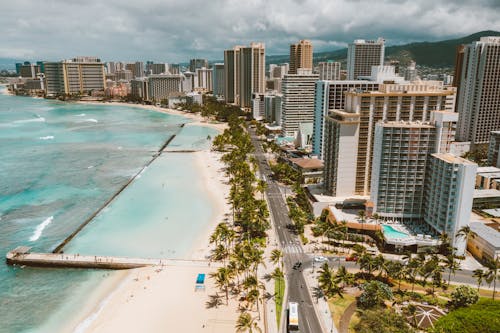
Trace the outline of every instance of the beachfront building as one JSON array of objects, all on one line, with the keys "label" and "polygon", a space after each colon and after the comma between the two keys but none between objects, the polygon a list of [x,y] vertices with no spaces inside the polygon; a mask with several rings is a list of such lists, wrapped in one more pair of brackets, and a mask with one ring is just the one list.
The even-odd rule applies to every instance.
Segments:
[{"label": "beachfront building", "polygon": [[162,75],[152,75],[148,77],[148,100],[154,102],[159,102],[167,98],[171,95],[177,95],[181,92],[183,92],[183,84],[185,77],[181,74],[166,74]]},{"label": "beachfront building", "polygon": [[45,76],[47,83],[47,95],[74,95],[89,94],[98,91],[103,92],[105,87],[105,79],[104,64],[98,58],[92,57],[77,57],[70,60],[66,60],[59,62],[48,62],[44,63]]},{"label": "beachfront building", "polygon": [[202,92],[206,92],[214,90],[213,89],[213,75],[212,77],[213,72],[212,69],[208,69],[208,68],[203,67],[201,68],[196,69],[196,73],[195,78],[196,82],[195,86],[195,90]]},{"label": "beachfront building", "polygon": [[341,71],[341,62],[328,61],[326,62],[319,62],[318,64],[318,68],[319,80],[340,80],[341,78],[340,69]]},{"label": "beachfront building", "polygon": [[207,59],[196,58],[194,59],[190,59],[189,71],[192,72],[196,72],[197,69],[205,68],[209,68],[208,61]]},{"label": "beachfront building", "polygon": [[370,76],[372,66],[382,66],[384,63],[385,41],[382,37],[375,41],[371,40],[356,40],[348,46],[347,66],[348,80],[356,80],[360,76]]},{"label": "beachfront building", "polygon": [[488,150],[488,165],[493,166],[500,167],[500,131],[492,131],[490,135],[490,138]]},{"label": "beachfront building", "polygon": [[158,63],[148,62],[146,65],[146,74],[148,75],[167,74],[168,72],[168,64],[166,63]]},{"label": "beachfront building", "polygon": [[457,134],[457,139],[460,141],[471,142],[472,145],[485,144],[489,143],[491,131],[500,130],[500,37],[481,37],[480,41],[476,41],[466,46],[464,50],[463,60],[458,97],[457,108],[459,115],[459,120]]},{"label": "beachfront building", "polygon": [[311,70],[306,70],[298,69],[296,74],[289,74],[285,75],[282,85],[283,102],[282,111],[282,135],[290,137],[295,137],[299,129],[299,123],[313,123],[314,117],[315,84],[319,77],[318,73],[313,75]]},{"label": "beachfront building", "polygon": [[437,235],[444,233],[450,236],[451,245],[457,248],[456,255],[463,255],[466,247],[466,239],[454,237],[462,227],[469,225],[473,202],[473,193],[477,164],[463,158],[447,153],[441,154],[437,153],[430,155],[426,170],[424,193],[423,219],[424,225],[430,231]]},{"label": "beachfront building", "polygon": [[315,90],[314,111],[313,147],[313,153],[321,159],[325,158],[323,149],[325,137],[325,119],[329,112],[333,110],[343,110],[345,103],[345,93],[351,90],[362,91],[375,91],[379,89],[379,83],[364,80],[344,81],[340,80],[332,81],[321,80],[316,82]]},{"label": "beachfront building", "polygon": [[148,78],[137,78],[139,79],[134,79],[130,81],[130,89],[131,89],[130,93],[132,97],[139,99],[145,100],[149,100],[149,82]]},{"label": "beachfront building", "polygon": [[[350,91],[346,93],[345,112],[359,115],[359,132],[358,136],[356,162],[351,168],[356,170],[356,177],[354,191],[349,195],[361,195],[366,196],[370,194],[373,148],[375,129],[375,124],[380,121],[409,121],[414,122],[418,121],[425,122],[431,119],[431,112],[435,110],[443,110],[447,95],[454,93],[446,90],[430,91],[392,91],[393,85],[386,85],[382,84],[379,91],[365,92]],[[340,149],[341,141],[334,137],[329,139],[329,144],[334,145],[330,150]],[[343,179],[344,175],[338,170],[334,175]],[[329,166],[325,160],[325,173]],[[333,178],[331,182],[337,182]],[[330,191],[330,195],[336,195]]]},{"label": "beachfront building", "polygon": [[[341,110],[334,110],[325,117],[324,165],[323,183],[326,190],[329,194],[338,197],[351,196],[355,191],[356,170],[355,167],[357,159],[357,150],[359,131],[359,114],[345,112]],[[343,177],[338,177],[339,173]]]}]

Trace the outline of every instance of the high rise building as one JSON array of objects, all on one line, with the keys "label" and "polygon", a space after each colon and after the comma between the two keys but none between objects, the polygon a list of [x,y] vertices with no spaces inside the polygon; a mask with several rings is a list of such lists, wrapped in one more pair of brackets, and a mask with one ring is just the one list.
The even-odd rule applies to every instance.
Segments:
[{"label": "high rise building", "polygon": [[215,63],[217,64],[213,64],[213,69],[212,67],[213,72],[212,76],[213,82],[213,92],[214,96],[224,96],[224,91],[225,87],[224,80],[224,64],[222,63]]},{"label": "high rise building", "polygon": [[41,70],[41,66],[36,64],[31,64],[30,62],[26,62],[23,64],[19,64],[19,66],[16,66],[17,74],[22,77],[25,78],[36,78],[38,74],[42,72]]},{"label": "high rise building", "polygon": [[298,43],[290,45],[290,63],[289,74],[297,74],[297,70],[300,69],[312,70],[313,66],[313,48],[312,43],[308,40],[300,40]]},{"label": "high rise building", "polygon": [[251,109],[252,103],[252,93],[265,93],[265,45],[262,43],[251,43],[250,46],[236,46],[231,50],[226,50],[224,54],[224,67],[225,73],[224,77],[225,85],[225,95],[226,102],[235,104],[243,108]]},{"label": "high rise building", "polygon": [[352,43],[348,45],[348,55],[347,62],[348,80],[354,80],[358,78],[358,76],[367,76],[371,74],[371,66],[382,66],[384,63],[384,55],[385,50],[384,46],[385,40],[379,37],[378,40],[374,41],[356,40]]},{"label": "high rise building", "polygon": [[265,121],[270,123],[274,123],[281,126],[282,110],[282,95],[278,93],[266,93],[264,96],[264,113]]},{"label": "high rise building", "polygon": [[144,63],[142,62],[135,62],[134,70],[133,73],[134,77],[144,77],[145,73],[144,67]]},{"label": "high rise building", "polygon": [[379,83],[370,81],[355,80],[353,81],[317,81],[315,91],[314,119],[313,142],[313,154],[317,155],[320,159],[323,159],[323,142],[325,138],[324,132],[325,118],[330,110],[344,110],[345,93],[351,90],[364,91],[376,91],[379,87]]},{"label": "high rise building", "polygon": [[462,45],[457,46],[456,54],[453,80],[453,84],[451,84],[455,87],[459,87],[460,85],[460,81],[462,76],[463,62],[465,47],[466,46],[462,44]]},{"label": "high rise building", "polygon": [[311,70],[303,70],[299,69],[297,74],[289,74],[285,75],[282,84],[283,103],[282,114],[282,134],[285,136],[291,136],[295,137],[299,128],[299,123],[312,123],[314,119],[315,84],[319,77],[317,74],[312,74]]},{"label": "high rise building", "polygon": [[318,66],[319,80],[340,80],[341,78],[340,73],[341,67],[341,63],[339,62],[327,61],[329,62],[319,62]]},{"label": "high rise building", "polygon": [[168,73],[171,74],[180,74],[180,65],[178,64],[169,64],[168,67]]},{"label": "high rise building", "polygon": [[151,62],[147,64],[146,69],[146,75],[152,75],[165,74],[169,74],[168,68],[168,64],[166,63],[155,63]]},{"label": "high rise building", "polygon": [[[443,110],[445,105],[446,96],[454,92],[446,90],[436,91],[397,91],[390,91],[394,85],[380,85],[380,91],[364,92],[359,92],[353,91],[346,93],[345,112],[359,114],[359,131],[356,162],[352,167],[356,170],[356,180],[354,186],[354,192],[350,195],[369,195],[370,189],[375,124],[379,121],[419,121],[424,122],[431,119],[431,111],[439,110]],[[330,151],[337,149],[341,143],[335,137],[328,139],[329,144],[333,144],[335,147],[329,147]],[[327,161],[330,157],[324,155],[325,165],[325,170],[334,166],[328,165]],[[336,177],[343,177],[345,176],[337,171]],[[336,179],[331,179],[330,182],[336,182]],[[335,197],[336,193],[330,192]],[[324,149],[326,155],[326,143]]]},{"label": "high rise building", "polygon": [[500,131],[492,131],[491,133],[488,150],[488,164],[489,166],[493,166],[500,167]]},{"label": "high rise building", "polygon": [[197,90],[204,92],[212,91],[213,89],[213,79],[212,75],[213,71],[212,69],[204,68],[205,67],[196,69],[196,75],[195,80],[197,80],[196,86]]},{"label": "high rise building", "polygon": [[105,80],[104,65],[98,58],[92,57],[77,57],[71,60],[67,60],[60,62],[50,62],[44,63],[45,71],[45,76],[47,83],[47,95],[58,95],[63,94],[67,95],[91,93],[93,91],[104,91],[105,85]]},{"label": "high rise building", "polygon": [[488,143],[490,138],[490,132],[500,129],[500,37],[481,37],[480,41],[477,41],[464,47],[463,65],[457,101],[457,110],[459,114],[459,120],[457,132],[457,139],[460,141],[468,141],[473,145]]},{"label": "high rise building", "polygon": [[149,79],[147,78],[138,78],[136,79],[132,79],[130,83],[131,87],[131,92],[130,92],[133,97],[142,99],[143,100],[149,100]]},{"label": "high rise building", "polygon": [[192,72],[196,72],[196,69],[205,68],[209,68],[208,61],[207,59],[190,59],[189,71]]},{"label": "high rise building", "polygon": [[278,65],[276,64],[270,64],[269,67],[269,78],[272,79],[282,79],[289,71],[289,64],[287,63],[283,63]]},{"label": "high rise building", "polygon": [[418,79],[418,73],[416,67],[416,63],[413,61],[411,61],[407,68],[406,68],[404,76],[405,80],[410,82],[415,81]]},{"label": "high rise building", "polygon": [[463,227],[469,224],[472,208],[475,178],[477,170],[477,164],[445,152],[444,154],[432,154],[427,162],[424,193],[423,219],[426,225],[433,233],[438,235],[444,233],[448,235],[452,246],[457,248],[456,255],[464,255],[466,244],[466,240],[456,236],[459,230]]},{"label": "high rise building", "polygon": [[425,173],[428,155],[435,152],[436,128],[431,123],[413,122],[378,122],[375,127],[373,154],[373,164],[371,182],[371,200],[373,204],[373,212],[384,218],[396,219],[407,222],[418,221],[422,218],[423,208],[424,187]]},{"label": "high rise building", "polygon": [[358,114],[345,112],[341,110],[334,110],[325,116],[324,137],[325,137],[324,146],[324,174],[323,176],[324,186],[327,192],[339,197],[350,196],[355,193],[356,173],[356,168],[358,147],[360,118]]},{"label": "high rise building", "polygon": [[183,92],[183,84],[184,76],[181,74],[164,74],[162,75],[153,75],[149,76],[148,81],[148,100],[155,102],[159,102],[167,98],[173,94]]}]

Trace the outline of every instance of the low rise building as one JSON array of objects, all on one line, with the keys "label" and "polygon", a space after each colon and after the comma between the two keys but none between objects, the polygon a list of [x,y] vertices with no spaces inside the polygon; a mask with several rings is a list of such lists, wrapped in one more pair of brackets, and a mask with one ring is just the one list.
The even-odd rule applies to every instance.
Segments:
[{"label": "low rise building", "polygon": [[474,222],[470,224],[471,231],[475,232],[475,237],[471,237],[468,239],[467,248],[470,252],[475,257],[482,262],[494,261],[500,257],[500,233],[491,223],[490,225],[479,222]]}]

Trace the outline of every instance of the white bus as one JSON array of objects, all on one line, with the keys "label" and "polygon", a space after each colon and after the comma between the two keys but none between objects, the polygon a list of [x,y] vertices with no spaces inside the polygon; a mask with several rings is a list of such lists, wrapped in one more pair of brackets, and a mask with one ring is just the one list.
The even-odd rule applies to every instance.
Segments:
[{"label": "white bus", "polygon": [[298,308],[298,304],[295,302],[289,302],[288,309],[288,332],[295,332],[299,330],[299,323]]}]

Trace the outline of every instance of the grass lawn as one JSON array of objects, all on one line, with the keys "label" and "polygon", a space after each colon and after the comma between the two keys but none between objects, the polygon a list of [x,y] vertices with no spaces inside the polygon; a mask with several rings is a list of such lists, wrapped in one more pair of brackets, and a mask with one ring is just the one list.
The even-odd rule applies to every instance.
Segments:
[{"label": "grass lawn", "polygon": [[341,298],[337,296],[329,299],[328,302],[330,311],[331,311],[334,323],[338,329],[339,325],[340,319],[343,314],[345,310],[351,303],[355,301],[355,296],[353,296],[348,294],[344,294],[344,298]]},{"label": "grass lawn", "polygon": [[281,315],[282,313],[283,301],[285,286],[285,282],[284,278],[275,278],[275,293],[276,315],[278,328],[279,330],[280,325]]}]

